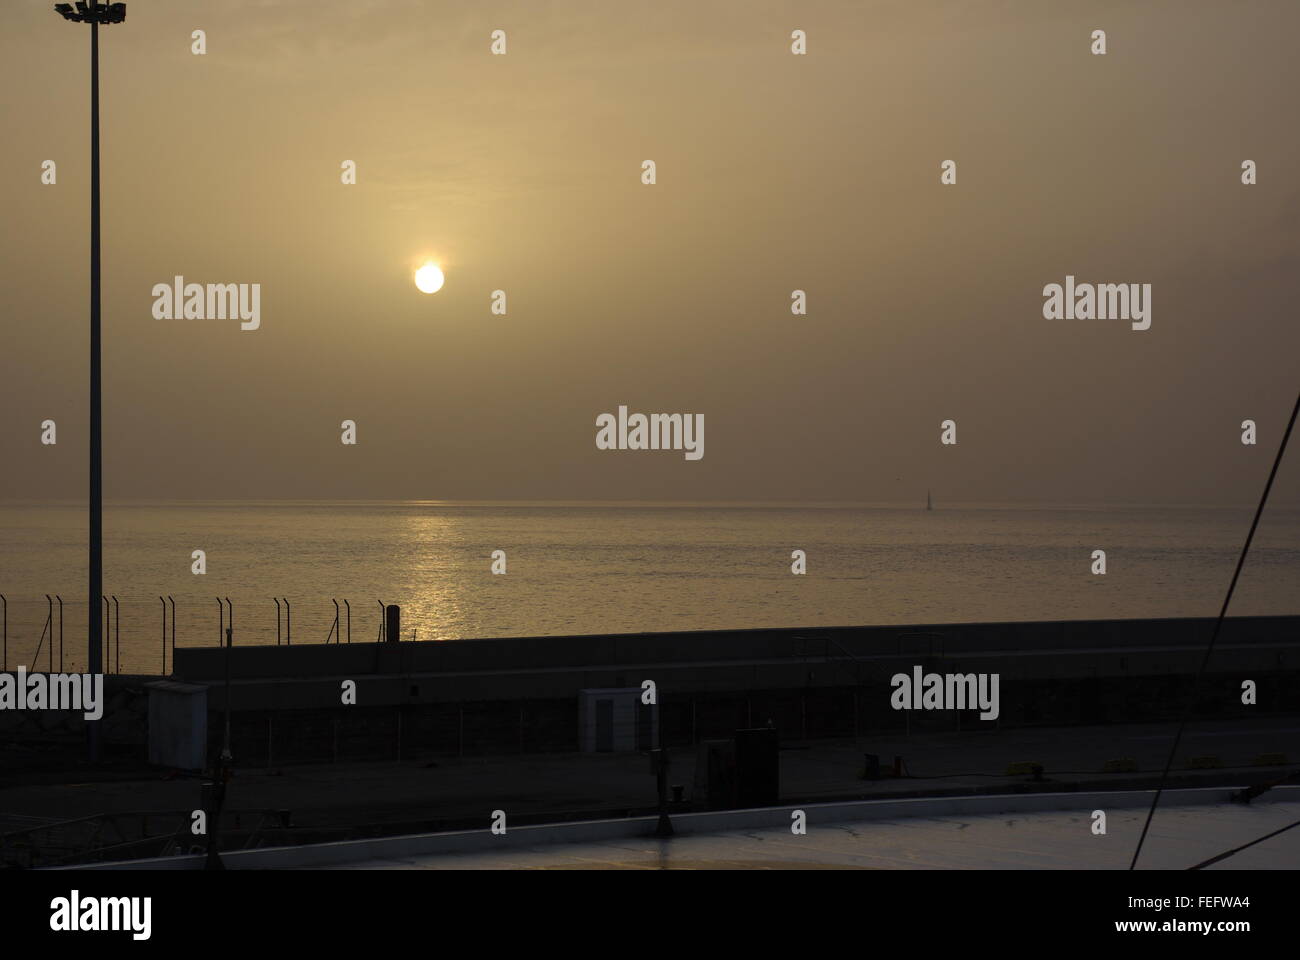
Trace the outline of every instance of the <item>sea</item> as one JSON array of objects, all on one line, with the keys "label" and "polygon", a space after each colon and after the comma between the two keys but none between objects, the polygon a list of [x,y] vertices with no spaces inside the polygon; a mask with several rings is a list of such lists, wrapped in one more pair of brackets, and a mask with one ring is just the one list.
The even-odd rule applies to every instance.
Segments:
[{"label": "sea", "polygon": [[[403,641],[753,628],[1153,617],[1217,616],[1254,514],[1252,507],[940,504],[928,511],[923,502],[910,504],[779,504],[391,502],[109,502],[104,513],[104,595],[96,613],[107,622],[106,669],[154,675],[170,669],[171,646],[217,645],[227,624],[235,644],[374,642],[380,637],[383,605],[400,605]],[[87,629],[87,520],[85,504],[12,501],[0,504],[0,593],[5,599],[5,668],[84,670]],[[1268,508],[1262,518],[1229,610],[1230,615],[1300,614],[1300,509]],[[806,574],[792,573],[795,550],[806,556]],[[1094,573],[1097,550],[1105,552],[1105,574]],[[196,573],[195,551],[203,551],[205,573]]]}]

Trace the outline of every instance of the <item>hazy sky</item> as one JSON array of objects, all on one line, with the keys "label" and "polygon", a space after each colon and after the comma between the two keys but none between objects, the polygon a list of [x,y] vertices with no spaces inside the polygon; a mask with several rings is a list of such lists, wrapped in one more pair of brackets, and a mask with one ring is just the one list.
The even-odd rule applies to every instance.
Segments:
[{"label": "hazy sky", "polygon": [[[1153,502],[1254,502],[1300,385],[1300,251],[1299,6],[1293,2],[662,2],[129,2],[127,22],[101,31],[105,488],[108,498],[924,499]],[[44,0],[7,4],[0,42],[0,210],[0,497],[84,497],[87,408],[89,28],[63,22]],[[1135,332],[1125,320],[1044,320],[1042,288],[1070,274],[1085,283],[1152,283],[1152,328]],[[595,418],[618,409],[704,414],[706,453],[597,451]],[[235,320],[155,320],[151,288],[179,274],[196,283],[261,283],[261,329],[245,332]],[[427,257],[444,265],[446,288],[428,297],[412,286],[412,270]],[[1300,450],[1293,449],[1274,494],[1300,503]],[[791,290],[807,290],[808,316],[790,315]],[[1258,421],[1259,445],[1239,443],[1244,418]],[[958,445],[939,445],[943,419],[958,422]],[[57,421],[58,445],[40,445],[40,422]],[[791,30],[807,31],[808,55],[791,55]],[[358,445],[339,443],[343,419],[357,421]],[[1107,30],[1107,55],[1090,54],[1092,30]],[[490,55],[492,30],[506,30],[508,54]],[[957,161],[957,185],[940,185],[940,163]],[[1258,163],[1258,185],[1240,184],[1244,159]],[[507,316],[489,313],[494,289],[508,295]],[[340,184],[342,161],[357,162],[357,185]],[[191,54],[192,30],[206,30],[207,54]],[[57,185],[40,183],[44,160],[57,161]],[[657,184],[640,183],[645,159],[657,162]]]}]

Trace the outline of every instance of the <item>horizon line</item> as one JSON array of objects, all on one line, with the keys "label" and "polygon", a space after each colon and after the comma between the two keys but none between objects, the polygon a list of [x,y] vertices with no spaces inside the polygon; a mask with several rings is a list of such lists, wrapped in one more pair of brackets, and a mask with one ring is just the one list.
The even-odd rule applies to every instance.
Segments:
[{"label": "horizon line", "polygon": [[[925,512],[925,498],[877,500],[678,499],[594,499],[503,498],[499,499],[324,497],[316,498],[291,497],[209,498],[121,497],[104,499],[105,504],[121,506],[162,505],[230,505],[359,504],[438,507],[487,506],[587,507],[598,508],[637,507],[694,508],[877,509],[917,509]],[[956,509],[971,510],[1009,508],[1054,509],[1250,509],[1255,505],[1243,501],[1238,503],[1186,501],[1026,500],[937,500],[934,512]],[[0,506],[84,506],[88,501],[83,498],[45,498],[14,497],[0,499]],[[1297,504],[1272,503],[1268,506],[1282,509],[1300,509]]]}]

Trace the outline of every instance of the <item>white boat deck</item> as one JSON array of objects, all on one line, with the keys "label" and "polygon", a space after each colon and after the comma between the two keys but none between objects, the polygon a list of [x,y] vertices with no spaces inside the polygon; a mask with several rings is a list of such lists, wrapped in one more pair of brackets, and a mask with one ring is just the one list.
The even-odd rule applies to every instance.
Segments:
[{"label": "white boat deck", "polygon": [[[626,838],[451,853],[377,859],[338,865],[338,869],[1098,869],[1127,869],[1146,814],[1145,808],[1129,807],[1107,811],[1107,833],[1100,837],[1091,832],[1091,810],[994,814],[810,824],[806,835],[796,836],[786,827],[686,835],[669,839]],[[1176,806],[1158,809],[1137,868],[1182,870],[1300,819],[1300,802],[1257,803],[1249,805]],[[1205,869],[1300,869],[1300,826]]]}]

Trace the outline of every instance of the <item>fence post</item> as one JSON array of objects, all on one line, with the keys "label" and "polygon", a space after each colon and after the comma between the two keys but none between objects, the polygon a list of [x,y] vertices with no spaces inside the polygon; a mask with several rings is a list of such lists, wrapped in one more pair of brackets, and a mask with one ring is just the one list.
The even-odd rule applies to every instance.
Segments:
[{"label": "fence post", "polygon": [[114,613],[115,631],[116,663],[115,672],[120,675],[121,671],[120,666],[120,608],[118,600],[114,594],[112,598]]},{"label": "fence post", "polygon": [[229,610],[229,616],[225,634],[225,692],[224,696],[225,718],[224,744],[222,753],[223,779],[224,785],[224,765],[232,758],[231,729],[231,659],[233,643],[233,606],[227,596],[224,601]]},{"label": "fence post", "polygon": [[50,642],[49,655],[49,672],[53,673],[54,632],[53,619],[53,602],[50,595],[46,595],[48,607],[47,622]]}]

